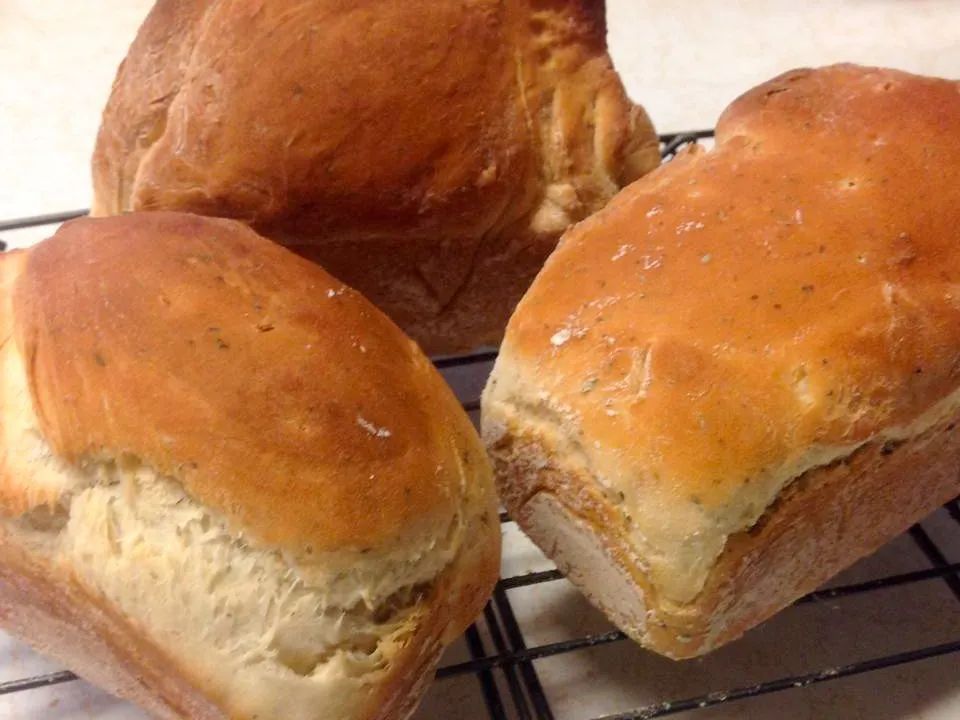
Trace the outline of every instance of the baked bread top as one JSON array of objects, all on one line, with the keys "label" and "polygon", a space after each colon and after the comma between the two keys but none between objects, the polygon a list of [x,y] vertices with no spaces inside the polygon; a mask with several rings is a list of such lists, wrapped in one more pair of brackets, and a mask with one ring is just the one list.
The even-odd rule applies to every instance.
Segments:
[{"label": "baked bread top", "polygon": [[[54,237],[9,262],[22,264],[12,297],[13,337],[23,361],[41,435],[56,455],[75,467],[107,459],[122,464],[125,456],[179,481],[190,498],[217,512],[258,544],[280,549],[309,577],[312,569],[332,576],[347,568],[367,593],[376,584],[378,596],[435,575],[456,553],[464,520],[492,502],[486,459],[466,415],[426,357],[370,303],[313,264],[261,238],[240,223],[173,213],[149,213],[67,223]],[[2,497],[9,513],[36,502],[29,472],[6,475]]]},{"label": "baked bread top", "polygon": [[412,714],[442,650],[477,616],[497,578],[499,560],[499,526],[489,466],[468,418],[426,356],[370,303],[316,266],[230,220],[162,212],[73,221],[33,249],[0,255],[0,543],[10,629],[92,679],[163,717],[386,720]]},{"label": "baked bread top", "polygon": [[844,65],[787,73],[744,94],[721,115],[713,150],[693,148],[622,192],[607,208],[567,233],[513,316],[484,402],[486,434],[537,432],[551,439],[554,458],[590,469],[630,523],[633,540],[664,600],[682,603],[695,597],[730,534],[751,527],[789,482],[807,470],[842,458],[872,438],[902,439],[917,434],[960,404],[960,253],[956,245],[960,216],[960,85],[889,70]]},{"label": "baked bread top", "polygon": [[659,164],[658,142],[644,111],[628,101],[605,48],[604,3],[590,0],[527,1],[333,0],[250,2],[235,0],[160,0],[146,20],[119,71],[102,122],[93,159],[95,216],[134,210],[170,209],[241,219],[268,236],[320,261],[327,270],[363,292],[430,351],[446,351],[498,340],[510,310],[564,229],[603,205],[621,186]]}]

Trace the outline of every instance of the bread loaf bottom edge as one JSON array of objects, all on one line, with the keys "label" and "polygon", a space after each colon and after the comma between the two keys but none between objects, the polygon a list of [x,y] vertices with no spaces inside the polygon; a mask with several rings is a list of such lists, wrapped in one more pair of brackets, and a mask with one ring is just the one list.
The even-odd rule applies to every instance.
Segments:
[{"label": "bread loaf bottom edge", "polygon": [[731,535],[700,593],[691,603],[679,604],[662,600],[644,570],[644,559],[630,541],[624,516],[592,476],[556,457],[543,437],[508,424],[504,433],[489,444],[498,483],[509,514],[572,582],[626,634],[649,649],[677,660],[699,656],[734,640],[864,556],[872,552],[960,493],[960,414],[955,414],[911,439],[900,442],[871,441],[847,457],[797,476],[750,529]]}]

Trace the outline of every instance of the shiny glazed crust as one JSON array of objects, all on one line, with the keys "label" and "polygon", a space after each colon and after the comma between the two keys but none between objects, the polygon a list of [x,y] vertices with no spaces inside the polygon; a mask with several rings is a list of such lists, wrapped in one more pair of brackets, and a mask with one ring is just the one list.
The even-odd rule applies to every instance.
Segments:
[{"label": "shiny glazed crust", "polygon": [[61,658],[76,672],[164,718],[403,719],[415,708],[441,652],[477,615],[498,575],[499,527],[489,465],[469,421],[432,365],[400,331],[362,297],[322,271],[236,222],[172,213],[148,213],[68,223],[53,237],[28,251],[0,255],[0,560],[0,616],[4,625],[46,654]]},{"label": "shiny glazed crust", "polygon": [[[960,98],[957,83],[880,69],[844,65],[788,73],[744,94],[719,119],[715,149],[690,151],[621,192],[605,210],[568,232],[513,316],[484,400],[484,431],[508,503],[549,552],[570,528],[567,551],[583,559],[610,553],[616,573],[591,588],[587,574],[580,583],[627,631],[654,649],[678,657],[699,654],[733,638],[959,492],[952,422],[960,407],[960,256],[955,239],[960,217]],[[540,491],[557,498],[523,510]],[[915,458],[912,471],[899,474],[902,454]],[[565,562],[574,579],[589,569]],[[883,447],[900,447],[896,455],[875,454]],[[865,469],[851,475],[846,461]]]},{"label": "shiny glazed crust", "polygon": [[484,461],[472,428],[451,393],[416,346],[355,291],[288,251],[268,243],[240,223],[175,213],[149,213],[67,223],[54,237],[31,250],[14,292],[15,339],[24,358],[29,358],[30,386],[43,434],[56,453],[72,463],[103,454],[114,456],[131,449],[164,475],[177,475],[194,498],[223,512],[246,531],[299,557],[347,548],[386,547],[422,533],[442,533],[459,502],[462,465],[482,467]]},{"label": "shiny glazed crust", "polygon": [[628,101],[605,47],[604,3],[597,0],[477,0],[466,4],[449,0],[282,1],[220,0],[158,0],[119,71],[104,115],[93,159],[94,215],[164,208],[238,219],[313,260],[370,298],[429,352],[447,352],[499,341],[508,315],[564,229],[601,207],[618,189],[659,164],[658,142],[644,110]]}]

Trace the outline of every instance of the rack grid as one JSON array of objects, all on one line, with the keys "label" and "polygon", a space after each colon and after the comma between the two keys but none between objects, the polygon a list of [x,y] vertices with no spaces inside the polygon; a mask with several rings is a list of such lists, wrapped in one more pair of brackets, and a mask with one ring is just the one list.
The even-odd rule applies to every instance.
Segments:
[{"label": "rack grid", "polygon": [[[471,659],[442,666],[435,672],[438,681],[471,674],[477,678],[485,707],[492,720],[647,720],[828,682],[838,682],[853,676],[960,652],[960,636],[935,644],[828,667],[818,671],[747,682],[734,687],[664,701],[593,718],[557,718],[538,675],[536,660],[625,641],[627,636],[616,630],[579,636],[545,644],[529,646],[510,599],[510,591],[564,580],[560,572],[555,569],[502,577],[497,584],[492,597],[479,620],[466,631],[465,642]],[[960,563],[951,563],[929,533],[918,523],[906,533],[930,565],[921,569],[819,590],[800,598],[796,604],[840,599],[918,583],[944,582],[960,603]],[[0,683],[0,695],[30,691],[79,679],[72,672],[64,670]],[[498,353],[491,350],[433,360],[439,370],[474,369],[484,373]],[[54,224],[87,214],[85,209],[0,221],[0,232]],[[712,130],[661,134],[661,153],[667,161],[686,145],[713,137]],[[954,531],[960,535],[960,497],[944,505]],[[462,400],[465,411],[476,412],[479,408],[479,398]],[[506,514],[501,514],[501,524],[513,522]]]}]

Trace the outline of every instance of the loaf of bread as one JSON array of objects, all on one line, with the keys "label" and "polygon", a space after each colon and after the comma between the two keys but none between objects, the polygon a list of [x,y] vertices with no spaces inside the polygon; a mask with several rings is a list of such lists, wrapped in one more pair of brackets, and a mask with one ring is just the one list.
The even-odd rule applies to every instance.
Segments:
[{"label": "loaf of bread", "polygon": [[173,213],[146,213],[69,223],[38,247],[0,256],[0,429],[0,624],[109,691],[134,701],[159,718],[291,720],[395,719],[409,716],[430,679],[439,653],[478,613],[498,576],[499,526],[489,465],[470,422],[426,356],[371,304],[328,274],[237,222]]},{"label": "loaf of bread", "polygon": [[621,193],[607,209],[567,233],[513,316],[483,402],[484,433],[505,503],[518,522],[576,584],[632,638],[675,659],[702,654],[737,637],[960,493],[960,142],[960,84],[893,71],[845,65],[787,73],[744,94],[720,117],[714,150],[691,149]]},{"label": "loaf of bread", "polygon": [[659,164],[658,142],[644,110],[629,101],[607,54],[603,0],[472,0],[366,0],[358,3],[335,0],[158,0],[119,70],[102,122],[93,160],[95,216],[141,209],[179,210],[243,220],[265,235],[322,264],[331,274],[357,288],[388,314],[429,352],[448,352],[499,342],[508,316],[566,227],[603,206],[618,189]]}]

